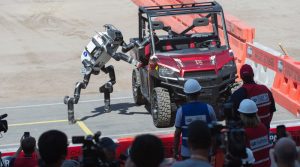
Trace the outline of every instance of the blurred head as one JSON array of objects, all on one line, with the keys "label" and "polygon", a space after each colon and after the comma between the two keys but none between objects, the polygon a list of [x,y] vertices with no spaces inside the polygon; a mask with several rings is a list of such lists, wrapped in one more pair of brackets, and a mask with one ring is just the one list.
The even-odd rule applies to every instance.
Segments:
[{"label": "blurred head", "polygon": [[240,114],[240,117],[243,123],[244,127],[251,127],[249,128],[253,127],[257,127],[261,121],[260,120],[260,119],[257,114],[253,115]]},{"label": "blurred head", "polygon": [[24,152],[25,155],[31,155],[35,150],[36,145],[36,141],[34,137],[28,136],[30,137],[24,138],[21,142],[21,147]]},{"label": "blurred head", "polygon": [[134,163],[136,167],[157,167],[163,162],[164,158],[164,148],[161,140],[157,137],[153,135],[147,134],[143,135],[141,135],[136,137],[131,147],[130,152],[130,160]]},{"label": "blurred head", "polygon": [[249,99],[244,99],[240,104],[238,110],[240,114],[240,117],[245,127],[256,127],[260,122],[260,120],[257,114],[258,109],[256,103],[253,101]]},{"label": "blurred head", "polygon": [[297,161],[297,151],[295,142],[291,139],[286,137],[279,139],[275,145],[274,150],[274,157],[277,164],[279,166],[283,165],[288,166],[293,166],[295,162],[296,159]]},{"label": "blurred head", "polygon": [[44,132],[40,137],[38,141],[38,146],[40,154],[41,157],[44,162],[49,165],[62,163],[65,158],[67,154],[68,140],[66,134],[60,131],[56,130],[51,130]]},{"label": "blurred head", "polygon": [[209,128],[205,122],[198,120],[197,121],[193,121],[188,127],[188,143],[189,147],[193,150],[207,150],[210,148],[211,144],[211,133]]},{"label": "blurred head", "polygon": [[116,159],[116,152],[117,144],[110,138],[108,137],[104,137],[100,139],[100,144],[103,148],[103,150],[105,154],[108,161],[112,161]]},{"label": "blurred head", "polygon": [[246,64],[245,64],[241,67],[240,71],[240,75],[244,83],[249,83],[253,82],[254,73],[252,67],[250,65]]},{"label": "blurred head", "polygon": [[197,100],[199,94],[202,88],[198,81],[194,79],[189,79],[185,82],[184,87],[184,91],[187,96],[188,100]]}]

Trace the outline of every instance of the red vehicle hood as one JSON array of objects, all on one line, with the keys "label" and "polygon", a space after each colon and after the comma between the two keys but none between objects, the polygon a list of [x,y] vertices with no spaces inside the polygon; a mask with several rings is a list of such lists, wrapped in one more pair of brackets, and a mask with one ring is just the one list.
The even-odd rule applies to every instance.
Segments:
[{"label": "red vehicle hood", "polygon": [[158,54],[156,55],[159,60],[158,64],[163,66],[170,67],[174,69],[177,69],[181,74],[188,71],[210,71],[214,70],[217,74],[217,71],[221,69],[224,65],[225,64],[232,60],[235,60],[232,58],[234,57],[229,55],[229,50],[224,50],[226,51],[216,52],[206,53],[202,53],[183,55],[171,55],[173,54],[167,55],[160,55]]}]

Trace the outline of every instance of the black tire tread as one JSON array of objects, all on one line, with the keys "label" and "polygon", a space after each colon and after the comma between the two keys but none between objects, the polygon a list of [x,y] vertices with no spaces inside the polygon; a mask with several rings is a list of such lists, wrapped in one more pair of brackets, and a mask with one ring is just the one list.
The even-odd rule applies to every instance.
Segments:
[{"label": "black tire tread", "polygon": [[[135,96],[133,92],[133,96],[134,102],[136,105],[141,105],[145,104],[145,100],[141,92],[141,90],[140,86],[138,87],[137,88],[137,95]],[[137,80],[136,76],[137,78],[136,70],[133,70],[132,75],[132,88],[133,90],[134,78],[135,76],[135,80]]]},{"label": "black tire tread", "polygon": [[161,128],[169,127],[173,126],[171,106],[170,96],[168,90],[160,87],[155,87],[157,88],[154,88],[155,93],[156,93],[158,105],[158,115],[157,120],[153,120],[156,127]]}]

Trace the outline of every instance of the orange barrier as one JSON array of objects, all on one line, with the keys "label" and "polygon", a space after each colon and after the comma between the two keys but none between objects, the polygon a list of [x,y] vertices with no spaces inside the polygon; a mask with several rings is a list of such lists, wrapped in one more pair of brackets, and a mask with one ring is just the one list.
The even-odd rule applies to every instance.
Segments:
[{"label": "orange barrier", "polygon": [[[247,57],[247,58],[251,59],[256,62],[266,67],[275,71],[278,71],[278,61],[280,54],[281,53],[274,53],[276,51],[270,50],[272,49],[266,48],[264,50],[263,46],[257,43],[253,44],[251,43],[247,43],[248,52]],[[259,45],[261,46],[260,48],[255,45]],[[274,52],[272,53],[270,52]]]},{"label": "orange barrier", "polygon": [[255,37],[255,28],[251,27],[244,22],[240,20],[234,16],[231,15],[227,13],[225,13],[225,22],[228,33],[238,39],[244,42],[253,42],[253,41]]},{"label": "orange barrier", "polygon": [[278,64],[279,68],[277,74],[276,72],[274,83],[272,88],[272,92],[274,96],[276,102],[287,109],[288,110],[295,115],[299,117],[300,115],[300,62],[295,61],[291,58],[286,56],[287,57],[281,58],[279,59]]},{"label": "orange barrier", "polygon": [[235,62],[237,66],[237,71],[238,77],[240,72],[239,72],[242,65],[244,64],[246,56],[247,48],[246,43],[243,42],[237,39],[233,36],[232,35],[228,35],[228,39],[230,44],[230,46],[233,51],[235,59]]},{"label": "orange barrier", "polygon": [[153,2],[153,1],[149,0],[130,0],[138,6],[155,6],[158,5]]}]

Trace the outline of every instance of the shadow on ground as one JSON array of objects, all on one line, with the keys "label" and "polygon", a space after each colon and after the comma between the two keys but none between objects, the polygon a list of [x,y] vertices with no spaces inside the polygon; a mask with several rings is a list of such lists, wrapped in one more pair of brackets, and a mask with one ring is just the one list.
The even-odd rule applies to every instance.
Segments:
[{"label": "shadow on ground", "polygon": [[[133,107],[138,107],[133,103],[119,103],[117,104],[111,104],[111,107],[112,111],[110,112],[119,112],[118,114],[130,115],[139,114],[149,114],[148,109],[147,110],[146,106],[143,110],[142,107],[140,112],[129,112],[128,110]],[[96,117],[98,116],[107,113],[104,110],[104,106],[100,106],[102,107],[98,107],[93,111],[91,111],[92,115],[85,116],[80,119],[82,121],[84,121],[90,118]],[[144,109],[146,108],[146,110]]]}]

